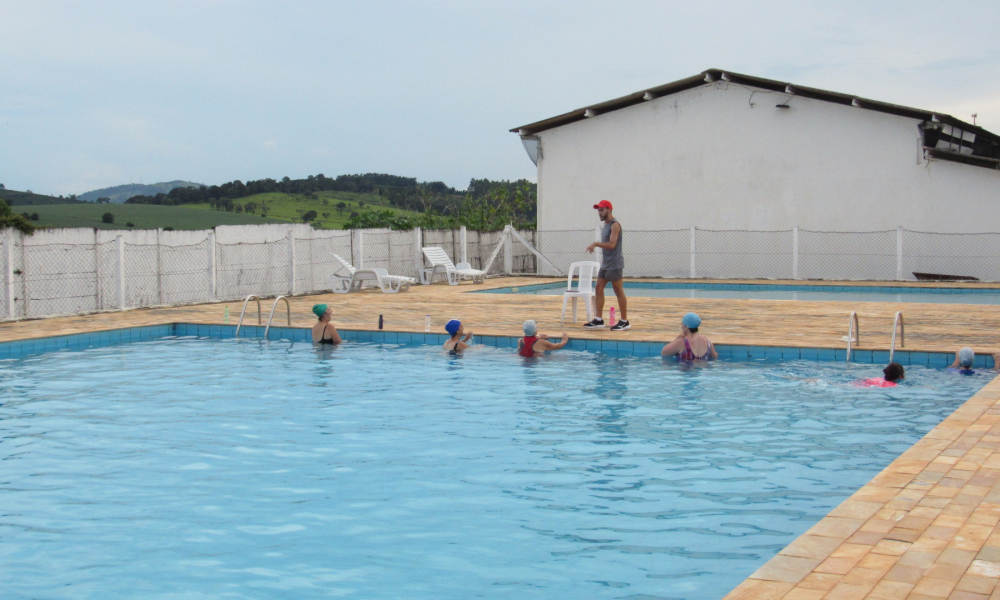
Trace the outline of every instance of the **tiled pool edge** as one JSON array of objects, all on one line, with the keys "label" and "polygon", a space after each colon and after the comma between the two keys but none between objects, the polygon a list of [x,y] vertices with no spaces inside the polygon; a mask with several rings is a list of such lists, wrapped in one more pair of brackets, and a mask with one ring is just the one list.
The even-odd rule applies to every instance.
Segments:
[{"label": "tiled pool edge", "polygon": [[[105,346],[171,336],[195,336],[225,339],[235,337],[235,325],[188,323],[181,322],[159,325],[141,326],[0,342],[0,359],[65,349],[77,349],[96,346]],[[792,360],[846,361],[846,350],[826,348],[755,346],[724,344],[717,344],[716,348],[721,360],[747,361],[761,359]],[[665,342],[570,339],[567,349],[646,357],[658,356]],[[447,337],[443,334],[378,330],[354,330],[345,329],[339,331],[344,341],[401,344],[443,344]],[[900,350],[895,353],[895,360],[903,365],[948,366],[953,359],[953,353]],[[272,340],[310,341],[310,328],[272,326],[268,337]],[[889,352],[884,350],[853,350],[852,362],[859,364],[888,364]],[[475,343],[486,346],[515,348],[518,337],[484,335],[475,337]],[[256,325],[243,325],[240,336],[250,339],[262,339],[265,327]],[[992,368],[992,356],[977,355],[975,368]]]},{"label": "tiled pool edge", "polygon": [[780,552],[727,595],[724,600],[772,600],[854,598],[959,598],[967,600],[995,598],[1000,566],[1000,496],[1000,378],[995,378],[853,495]]}]

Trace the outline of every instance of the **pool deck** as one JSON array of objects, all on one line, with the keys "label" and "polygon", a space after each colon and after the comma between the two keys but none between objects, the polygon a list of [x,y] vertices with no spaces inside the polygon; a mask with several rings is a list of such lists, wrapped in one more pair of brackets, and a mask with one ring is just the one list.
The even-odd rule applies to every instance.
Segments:
[{"label": "pool deck", "polygon": [[[995,379],[858,491],[727,595],[727,600],[796,600],[901,599],[1000,600],[1000,461],[1000,379]],[[522,321],[533,317],[543,332],[554,336],[566,330],[573,338],[668,342],[678,334],[680,316],[692,310],[703,317],[702,332],[720,344],[844,349],[850,311],[857,311],[861,330],[859,349],[887,350],[895,312],[904,311],[906,350],[951,351],[966,344],[982,354],[1000,348],[1000,306],[948,304],[629,298],[630,332],[583,331],[584,311],[580,308],[580,322],[573,326],[569,309],[565,327],[559,322],[562,300],[559,296],[469,293],[487,289],[563,281],[559,279],[500,278],[482,284],[417,286],[400,295],[368,291],[344,295],[326,294],[291,297],[292,326],[309,327],[316,322],[309,308],[320,301],[332,306],[337,327],[376,330],[380,313],[389,331],[423,332],[426,314],[432,318],[432,331],[441,332],[444,321],[460,317],[468,329],[482,335],[519,335]],[[230,323],[237,323],[242,302],[231,302],[147,309],[1,323],[0,342],[176,322],[221,324],[226,305],[230,308]],[[870,282],[743,281],[747,283],[810,285],[880,285]],[[912,285],[943,287],[1000,287],[994,284],[940,284],[887,282],[881,285]],[[275,324],[285,325],[283,306],[275,314]],[[263,301],[265,322],[272,302]],[[611,294],[606,304],[618,306]]]}]

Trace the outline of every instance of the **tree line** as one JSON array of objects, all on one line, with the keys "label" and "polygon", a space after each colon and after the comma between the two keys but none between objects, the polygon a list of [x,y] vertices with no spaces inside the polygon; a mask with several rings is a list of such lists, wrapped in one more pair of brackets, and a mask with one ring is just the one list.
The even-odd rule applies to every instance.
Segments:
[{"label": "tree line", "polygon": [[371,174],[341,175],[331,179],[321,174],[293,180],[286,176],[280,180],[271,179],[253,180],[245,182],[237,180],[219,185],[208,186],[175,188],[167,193],[160,193],[153,196],[138,195],[130,197],[125,203],[140,204],[178,205],[192,203],[208,203],[236,199],[264,193],[281,193],[305,195],[322,191],[336,191],[360,193],[382,193],[384,189],[407,189],[418,190],[425,189],[434,194],[456,194],[455,190],[440,182],[418,183],[416,179],[394,175],[369,173]]}]

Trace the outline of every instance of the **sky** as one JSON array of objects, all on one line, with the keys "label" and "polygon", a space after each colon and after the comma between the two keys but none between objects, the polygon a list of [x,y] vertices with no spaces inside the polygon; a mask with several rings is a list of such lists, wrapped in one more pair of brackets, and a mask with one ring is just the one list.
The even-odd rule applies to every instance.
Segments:
[{"label": "sky", "polygon": [[749,74],[952,114],[1000,134],[1000,4],[995,1],[934,2],[804,1],[597,2],[587,1],[446,1],[270,2],[213,0],[146,2],[0,0],[0,182],[9,188],[63,196],[126,183],[151,183],[178,179],[213,184],[234,180],[384,172],[466,188],[471,178],[534,179],[535,169],[511,128],[715,68]]}]

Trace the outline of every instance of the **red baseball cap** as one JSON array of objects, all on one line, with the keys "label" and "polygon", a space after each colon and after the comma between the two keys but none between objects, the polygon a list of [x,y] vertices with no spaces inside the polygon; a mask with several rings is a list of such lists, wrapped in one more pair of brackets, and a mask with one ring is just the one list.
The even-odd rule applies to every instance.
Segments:
[{"label": "red baseball cap", "polygon": [[593,206],[594,209],[602,208],[606,208],[613,211],[613,207],[611,202],[607,200],[602,200],[598,203]]}]

